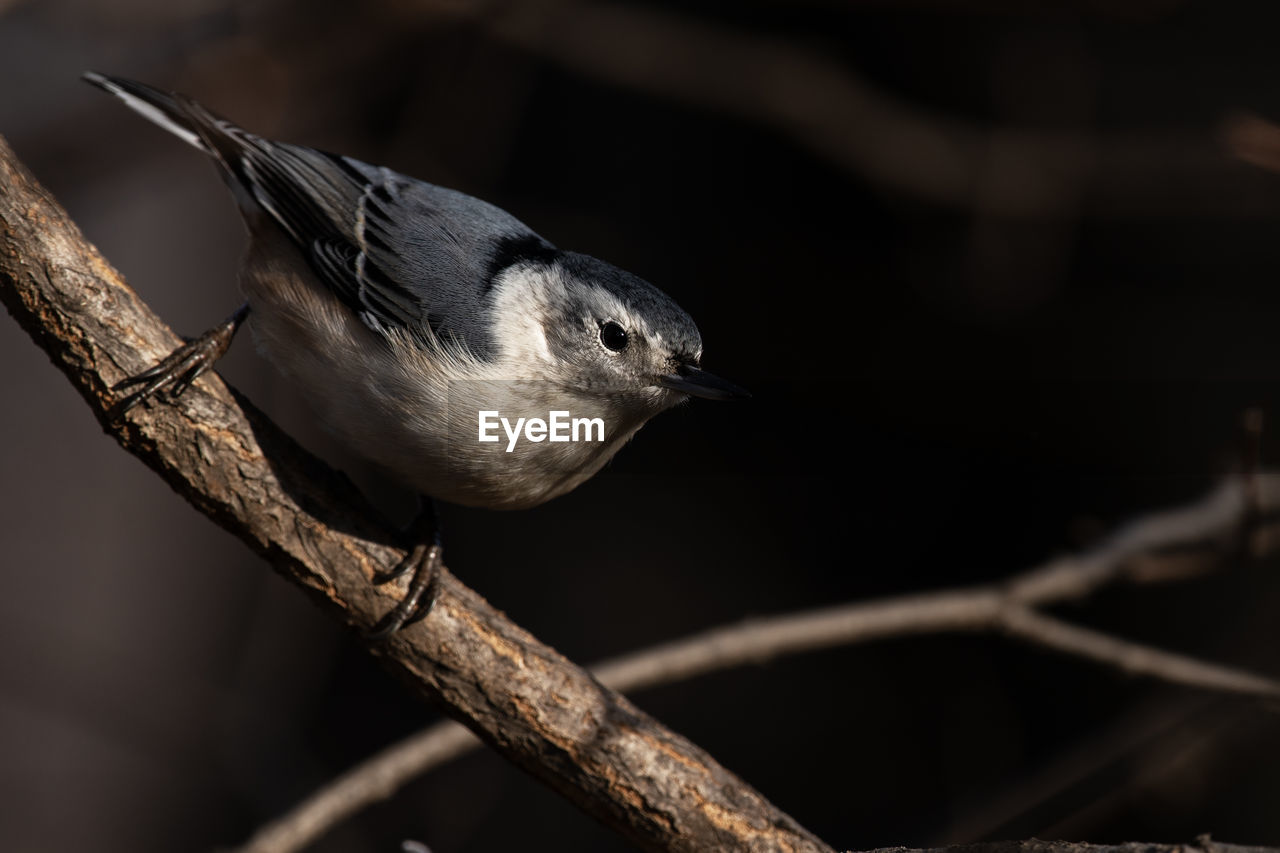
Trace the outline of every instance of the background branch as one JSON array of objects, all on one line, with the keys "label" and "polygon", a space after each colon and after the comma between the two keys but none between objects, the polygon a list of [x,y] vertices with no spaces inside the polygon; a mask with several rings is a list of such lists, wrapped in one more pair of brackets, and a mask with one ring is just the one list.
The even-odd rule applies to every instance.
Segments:
[{"label": "background branch", "polygon": [[[106,420],[111,385],[164,355],[177,341],[82,236],[0,140],[0,299],[70,379],[111,435],[160,474],[186,499],[270,560],[283,575],[307,589],[329,614],[352,626],[368,626],[392,604],[389,592],[372,587],[370,579],[396,562],[395,536],[349,483],[280,432],[270,421],[215,379],[199,382],[175,404],[141,407],[119,425]],[[438,602],[430,617],[372,650],[398,675],[509,758],[606,823],[650,849],[827,849],[822,843],[691,743],[668,730],[512,623],[446,572]]]},{"label": "background branch", "polygon": [[[633,691],[781,656],[896,636],[955,631],[1002,631],[1020,640],[1139,675],[1200,689],[1270,698],[1280,697],[1280,681],[1129,641],[1048,617],[1032,608],[1083,597],[1108,584],[1124,581],[1147,583],[1189,576],[1189,559],[1198,557],[1200,571],[1222,563],[1222,554],[1238,553],[1237,545],[1251,538],[1255,557],[1274,550],[1277,540],[1266,534],[1280,504],[1280,474],[1229,476],[1213,492],[1194,504],[1149,514],[1124,526],[1091,551],[1031,568],[1004,583],[832,607],[721,627],[598,664],[590,670],[603,683],[619,691]],[[467,730],[454,723],[441,723],[415,734],[365,760],[256,833],[242,849],[243,853],[289,853],[304,847],[359,810],[389,796],[412,779],[479,745]]]},{"label": "background branch", "polygon": [[[806,43],[701,21],[694,16],[634,3],[565,2],[503,6],[459,6],[454,9],[491,35],[595,79],[776,127],[818,157],[890,191],[948,206],[1006,217],[1074,218],[1083,202],[1114,216],[1174,208],[1200,210],[1213,205],[1237,212],[1252,207],[1274,208],[1274,201],[1258,192],[1246,171],[1235,168],[1219,151],[1211,134],[1190,132],[1132,133],[985,125],[929,110],[877,87],[850,65]],[[439,16],[437,7],[409,6],[409,15]],[[1179,189],[1175,199],[1152,189],[1172,185]]]}]

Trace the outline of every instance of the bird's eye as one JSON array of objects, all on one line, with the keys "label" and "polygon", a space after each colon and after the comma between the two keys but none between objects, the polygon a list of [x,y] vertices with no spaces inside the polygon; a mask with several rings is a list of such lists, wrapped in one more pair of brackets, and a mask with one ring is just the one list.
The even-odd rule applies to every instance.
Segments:
[{"label": "bird's eye", "polygon": [[626,348],[628,341],[628,334],[617,322],[607,321],[600,326],[600,341],[609,350],[619,352]]}]

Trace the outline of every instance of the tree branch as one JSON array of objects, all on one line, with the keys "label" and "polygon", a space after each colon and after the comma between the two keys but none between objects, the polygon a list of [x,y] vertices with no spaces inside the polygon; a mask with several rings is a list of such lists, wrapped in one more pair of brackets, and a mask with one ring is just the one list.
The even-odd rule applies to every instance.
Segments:
[{"label": "tree branch", "polygon": [[[303,587],[333,617],[352,627],[370,627],[403,591],[373,587],[371,578],[397,564],[399,538],[346,479],[309,454],[214,376],[200,380],[172,405],[138,406],[119,424],[107,420],[111,385],[165,356],[179,341],[109,266],[0,139],[0,300],[77,388],[107,432],[166,479],[178,493],[269,560],[282,575]],[[520,629],[445,571],[438,600],[429,617],[371,649],[397,675],[508,758],[605,823],[647,848],[666,850],[828,850],[822,842],[691,743],[669,731],[587,673]]]}]

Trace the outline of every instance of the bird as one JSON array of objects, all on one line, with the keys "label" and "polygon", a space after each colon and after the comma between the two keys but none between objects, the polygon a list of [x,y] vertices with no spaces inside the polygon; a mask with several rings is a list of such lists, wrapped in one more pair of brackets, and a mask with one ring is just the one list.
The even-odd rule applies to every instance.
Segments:
[{"label": "bird", "polygon": [[250,239],[239,276],[245,302],[229,317],[152,367],[121,382],[111,416],[118,418],[151,397],[176,398],[223,355],[246,320],[262,354],[293,383],[324,425],[344,446],[421,495],[421,508],[409,532],[414,544],[402,562],[380,582],[412,574],[408,592],[368,635],[381,640],[429,612],[443,553],[436,501],[494,509],[525,509],[565,494],[595,475],[650,418],[693,397],[721,400],[745,398],[746,390],[701,368],[703,345],[697,326],[685,311],[650,282],[587,254],[560,249],[503,209],[474,197],[350,157],[256,136],[184,95],[90,70],[83,78],[213,159],[241,212]]}]

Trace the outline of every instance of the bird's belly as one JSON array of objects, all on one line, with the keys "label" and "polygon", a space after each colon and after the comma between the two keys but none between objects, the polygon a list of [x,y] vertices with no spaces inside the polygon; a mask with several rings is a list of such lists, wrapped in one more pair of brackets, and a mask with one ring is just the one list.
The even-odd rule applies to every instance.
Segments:
[{"label": "bird's belly", "polygon": [[[498,442],[479,441],[479,431],[468,437],[425,444],[420,436],[406,436],[405,440],[416,444],[414,453],[397,455],[384,463],[399,479],[425,494],[451,503],[494,509],[520,509],[532,507],[569,492],[598,472],[638,429],[638,425],[622,434],[603,435],[600,440],[531,441],[503,434]],[[370,447],[365,453],[373,458],[378,450]]]}]

